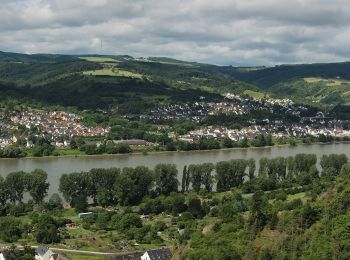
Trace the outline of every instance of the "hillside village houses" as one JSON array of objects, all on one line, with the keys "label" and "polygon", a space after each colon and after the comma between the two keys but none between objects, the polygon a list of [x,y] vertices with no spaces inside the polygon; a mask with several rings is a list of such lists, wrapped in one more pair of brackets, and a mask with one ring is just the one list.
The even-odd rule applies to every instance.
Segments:
[{"label": "hillside village houses", "polygon": [[[53,111],[49,112],[41,111],[23,111],[25,112],[14,113],[9,119],[9,123],[1,122],[0,127],[3,136],[0,139],[0,148],[3,148],[18,141],[21,136],[17,135],[11,135],[11,132],[21,126],[23,126],[28,129],[35,127],[39,129],[40,135],[51,141],[51,143],[57,147],[65,147],[69,145],[69,141],[72,137],[77,136],[85,137],[102,136],[109,132],[109,128],[95,127],[89,127],[84,125],[80,116],[74,113],[59,111]],[[27,144],[25,145],[29,148],[33,146],[33,143],[25,137]]]},{"label": "hillside village houses", "polygon": [[[172,104],[152,109],[144,114],[137,116],[131,114],[132,118],[140,118],[154,123],[159,131],[166,131],[170,139],[192,142],[203,137],[212,137],[218,140],[222,140],[227,137],[234,141],[238,141],[244,138],[254,138],[260,134],[270,134],[274,137],[281,138],[292,136],[299,137],[307,135],[315,136],[326,135],[337,137],[350,136],[350,132],[343,127],[345,125],[349,126],[350,122],[335,120],[326,116],[322,112],[318,112],[312,117],[302,117],[308,111],[307,107],[295,105],[290,99],[275,99],[269,98],[261,100],[248,99],[232,93],[225,93],[224,98],[205,103],[204,98],[199,101],[183,104]],[[37,128],[40,135],[59,148],[69,146],[70,140],[75,136],[86,137],[104,136],[111,130],[108,128],[98,127],[91,127],[84,125],[81,116],[74,113],[62,111],[25,111],[14,113],[8,118],[0,111],[0,149],[15,143],[20,139],[25,139],[27,148],[33,147],[33,143],[25,136],[11,134],[21,126],[30,129]],[[201,128],[191,131],[184,135],[177,136],[164,121],[170,120],[189,120],[197,123],[208,117],[220,114],[247,115],[254,115],[254,111],[265,111],[276,115],[280,119],[272,121],[266,118],[258,122],[254,118],[250,119],[247,126],[241,129],[231,129],[217,126]],[[124,142],[131,146],[138,146],[157,145],[141,140],[114,140],[115,143]],[[285,114],[299,118],[299,123],[287,123],[284,119]],[[101,142],[95,140],[92,144],[99,146]]]}]

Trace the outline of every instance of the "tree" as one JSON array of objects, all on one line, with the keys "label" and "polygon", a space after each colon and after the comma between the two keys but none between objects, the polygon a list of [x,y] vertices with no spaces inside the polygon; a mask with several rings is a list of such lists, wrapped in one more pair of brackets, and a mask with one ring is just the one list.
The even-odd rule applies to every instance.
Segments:
[{"label": "tree", "polygon": [[71,139],[70,144],[70,148],[73,149],[78,149],[78,147],[77,143],[75,139]]},{"label": "tree", "polygon": [[107,207],[107,206],[112,204],[110,203],[114,201],[113,195],[111,198],[110,193],[106,188],[99,188],[97,192],[96,200],[98,204],[99,205],[103,207]]},{"label": "tree", "polygon": [[323,155],[321,159],[320,164],[323,170],[324,171],[325,171],[329,168],[334,168],[336,176],[337,174],[338,176],[344,164],[348,163],[348,159],[346,155],[344,154],[331,154],[329,155]]},{"label": "tree", "polygon": [[0,218],[0,239],[6,242],[11,243],[18,241],[21,237],[23,231],[21,227],[22,225],[20,220],[15,218],[16,217],[4,217]]},{"label": "tree", "polygon": [[181,191],[183,194],[186,190],[186,183],[188,171],[187,170],[187,166],[185,165],[183,169],[182,179],[181,184]]},{"label": "tree", "polygon": [[234,147],[234,143],[229,137],[225,137],[223,141],[223,146],[226,148],[230,148]]},{"label": "tree", "polygon": [[142,221],[137,213],[126,213],[121,216],[119,215],[114,215],[111,220],[113,227],[123,232],[124,232],[132,228],[133,227],[139,228],[142,227]]},{"label": "tree", "polygon": [[14,245],[9,248],[3,251],[4,258],[7,260],[19,260],[17,259],[24,260],[30,260],[35,259],[35,249],[28,246],[24,246],[23,249],[24,250],[18,250],[16,246]]},{"label": "tree", "polygon": [[226,196],[224,197],[219,205],[218,209],[219,213],[219,217],[223,219],[226,222],[230,222],[236,218],[239,218],[236,220],[242,221],[242,216],[238,214],[246,210],[247,208],[241,194],[236,192],[232,195]]},{"label": "tree", "polygon": [[168,195],[172,192],[177,192],[178,190],[178,183],[177,176],[178,172],[175,165],[173,164],[157,164],[154,170],[155,174],[156,186],[156,189],[159,194]]},{"label": "tree", "polygon": [[153,186],[153,177],[151,171],[146,167],[141,166],[134,168],[129,168],[127,167],[123,169],[115,184],[114,188],[116,197],[121,205],[135,205],[140,203],[144,197],[149,194]]},{"label": "tree", "polygon": [[249,178],[249,180],[253,180],[255,177],[255,168],[256,170],[255,160],[253,159],[249,159],[248,164],[249,170],[248,174]]},{"label": "tree", "polygon": [[108,214],[106,213],[102,213],[98,214],[96,221],[96,227],[101,230],[106,230],[108,226],[108,224],[110,220],[110,218]]},{"label": "tree", "polygon": [[196,218],[201,218],[205,216],[205,211],[202,207],[202,204],[200,199],[196,196],[193,196],[189,198],[188,205],[188,212],[189,212]]},{"label": "tree", "polygon": [[34,222],[36,229],[35,236],[38,243],[48,244],[52,243],[56,243],[60,242],[60,238],[58,228],[58,226],[56,222],[50,215],[46,214],[40,214],[36,220],[35,218],[35,224]]},{"label": "tree", "polygon": [[175,215],[180,213],[186,210],[185,200],[185,196],[183,194],[179,193],[172,192],[170,195],[165,198],[164,202],[166,211],[170,213]]},{"label": "tree", "polygon": [[1,215],[5,205],[9,196],[8,197],[8,192],[6,184],[4,179],[1,175],[0,177],[0,215]]},{"label": "tree", "polygon": [[35,203],[39,203],[43,201],[47,194],[47,191],[49,187],[49,183],[47,181],[47,173],[42,170],[37,169],[28,174],[28,188],[29,192],[33,199]]},{"label": "tree", "polygon": [[212,163],[203,163],[205,164],[201,164],[202,178],[202,184],[203,184],[205,189],[207,192],[211,192],[212,191],[213,179],[212,173],[215,167],[214,166]]},{"label": "tree", "polygon": [[226,191],[233,187],[237,187],[243,184],[244,181],[245,171],[247,167],[247,161],[242,159],[237,159],[233,160],[220,162],[216,164],[216,168],[217,190],[220,191]]},{"label": "tree", "polygon": [[101,197],[101,191],[105,191],[105,195],[107,200],[106,202],[106,206],[113,205],[115,202],[113,189],[116,182],[120,174],[120,169],[115,168],[111,168],[109,169],[92,169],[88,172],[87,177],[88,192],[87,193],[93,200],[96,203],[98,192],[100,192],[100,199]]},{"label": "tree", "polygon": [[80,213],[81,212],[85,212],[87,209],[88,205],[87,201],[87,197],[83,194],[73,197],[73,198],[71,202],[73,208],[74,207],[76,211],[76,212]]},{"label": "tree", "polygon": [[89,194],[89,188],[91,184],[89,180],[89,176],[88,173],[84,172],[75,172],[77,173],[63,174],[60,179],[59,190],[63,195],[65,199],[69,202],[71,202],[73,198],[74,198],[81,195],[85,197],[86,198]]},{"label": "tree", "polygon": [[221,161],[223,162],[218,162],[216,165],[216,175],[217,185],[217,189],[219,192],[224,191],[226,191],[230,189],[230,185],[229,177],[230,179],[229,172],[230,166],[229,162],[225,161]]},{"label": "tree", "polygon": [[190,175],[193,190],[198,193],[201,187],[202,181],[202,174],[201,170],[202,170],[200,165],[196,165],[192,164],[188,166],[188,172]]},{"label": "tree", "polygon": [[27,186],[27,175],[24,171],[21,171],[17,172],[13,172],[7,175],[5,181],[5,186],[7,187],[8,193],[9,198],[12,203],[21,202],[23,198],[23,195],[26,190]]},{"label": "tree", "polygon": [[53,194],[52,194],[47,203],[46,206],[49,209],[47,210],[51,210],[58,209],[59,210],[63,208],[61,196],[60,198],[59,194],[55,193]]},{"label": "tree", "polygon": [[343,165],[341,170],[340,174],[344,176],[349,176],[350,174],[350,163],[347,163]]},{"label": "tree", "polygon": [[261,231],[265,225],[267,221],[267,211],[268,203],[267,199],[262,191],[256,191],[253,195],[252,197],[251,214],[249,222],[255,233],[256,232]]},{"label": "tree", "polygon": [[285,158],[281,157],[271,159],[267,158],[261,158],[260,161],[259,176],[263,178],[268,178],[276,180],[284,180],[286,177],[287,166],[287,162]]}]

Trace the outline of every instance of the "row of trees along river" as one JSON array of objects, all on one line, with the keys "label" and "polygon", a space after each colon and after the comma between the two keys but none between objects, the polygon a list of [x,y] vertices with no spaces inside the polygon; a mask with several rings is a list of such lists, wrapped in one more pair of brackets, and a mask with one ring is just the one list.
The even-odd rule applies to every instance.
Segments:
[{"label": "row of trees along river", "polygon": [[[174,164],[158,164],[152,169],[145,166],[102,169],[92,169],[86,172],[76,172],[63,174],[60,179],[59,189],[65,200],[78,209],[84,210],[87,206],[87,202],[91,201],[101,206],[111,206],[119,204],[123,206],[140,204],[147,197],[153,199],[173,193],[191,191],[207,194],[213,191],[224,192],[236,187],[241,187],[244,193],[249,193],[258,190],[268,191],[280,188],[307,187],[314,179],[324,178],[331,180],[341,173],[350,174],[350,166],[346,154],[332,154],[322,156],[319,162],[322,168],[321,172],[316,168],[317,158],[315,154],[298,154],[290,157],[260,158],[258,174],[254,175],[257,162],[253,159],[236,159],[214,163],[191,164],[185,166],[180,174]],[[8,202],[15,204],[22,202],[26,194],[33,203],[41,203],[47,195],[49,184],[47,180],[47,173],[41,170],[35,170],[31,172],[20,171],[10,173],[4,178],[0,176],[0,209],[5,209]],[[182,176],[182,182],[178,181],[178,175]]]}]

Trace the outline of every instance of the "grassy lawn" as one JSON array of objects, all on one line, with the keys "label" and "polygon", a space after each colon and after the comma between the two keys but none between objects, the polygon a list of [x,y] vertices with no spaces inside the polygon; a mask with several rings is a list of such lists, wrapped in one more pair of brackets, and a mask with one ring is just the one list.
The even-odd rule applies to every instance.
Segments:
[{"label": "grassy lawn", "polygon": [[84,75],[101,76],[124,77],[137,78],[141,79],[143,75],[138,73],[134,73],[129,71],[112,68],[105,68],[103,69],[91,71],[87,71],[83,72]]},{"label": "grassy lawn", "polygon": [[73,156],[78,155],[76,156],[83,155],[87,155],[83,152],[78,150],[70,149],[61,149],[57,148],[59,149],[54,150],[57,151],[59,156],[64,156],[68,155]]},{"label": "grassy lawn", "polygon": [[244,93],[245,94],[253,98],[254,99],[260,99],[264,98],[265,94],[265,93],[255,91],[249,90],[245,90]]},{"label": "grassy lawn", "polygon": [[110,259],[110,257],[104,256],[96,256],[83,254],[71,253],[67,253],[68,256],[71,257],[72,260],[103,260]]},{"label": "grassy lawn", "polygon": [[302,193],[298,193],[293,195],[288,195],[287,197],[287,201],[291,201],[295,199],[300,199],[304,202],[306,202],[307,199],[306,194],[305,192],[300,192]]},{"label": "grassy lawn", "polygon": [[100,62],[98,63],[105,62],[118,62],[118,60],[112,58],[106,57],[78,57],[81,59],[92,62]]},{"label": "grassy lawn", "polygon": [[343,84],[350,84],[350,81],[338,79],[326,79],[314,77],[309,77],[311,78],[304,78],[304,81],[311,84],[314,83],[318,83],[320,82],[325,83],[326,86],[332,87],[337,86],[341,86]]}]

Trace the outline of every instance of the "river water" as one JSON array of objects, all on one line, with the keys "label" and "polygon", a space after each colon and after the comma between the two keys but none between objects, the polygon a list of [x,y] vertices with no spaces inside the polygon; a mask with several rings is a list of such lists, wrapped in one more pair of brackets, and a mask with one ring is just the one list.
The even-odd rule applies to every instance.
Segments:
[{"label": "river water", "polygon": [[262,148],[235,149],[231,149],[204,151],[176,152],[152,153],[145,155],[141,154],[88,156],[80,157],[58,157],[36,158],[6,159],[0,159],[0,174],[5,177],[8,173],[16,171],[31,171],[35,169],[42,169],[48,173],[48,180],[50,184],[49,194],[57,192],[59,183],[60,176],[64,173],[68,173],[82,171],[87,171],[93,168],[105,168],[116,167],[120,168],[127,167],[133,167],[142,165],[152,168],[157,164],[162,163],[169,163],[176,164],[180,176],[185,165],[209,162],[215,163],[221,161],[233,159],[247,159],[254,158],[257,162],[257,171],[258,169],[258,161],[263,157],[274,158],[280,156],[286,157],[295,155],[299,153],[311,153],[316,154],[319,159],[324,154],[339,153],[345,153],[350,159],[350,143],[339,143],[335,144],[319,144],[291,146],[278,146]]}]

